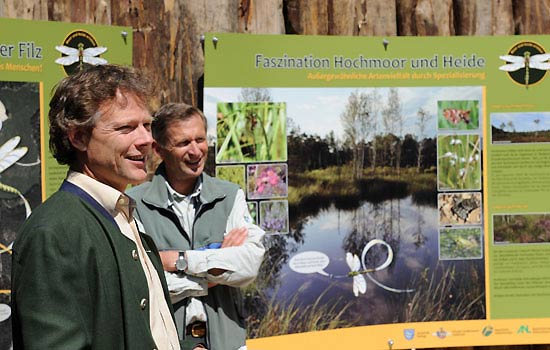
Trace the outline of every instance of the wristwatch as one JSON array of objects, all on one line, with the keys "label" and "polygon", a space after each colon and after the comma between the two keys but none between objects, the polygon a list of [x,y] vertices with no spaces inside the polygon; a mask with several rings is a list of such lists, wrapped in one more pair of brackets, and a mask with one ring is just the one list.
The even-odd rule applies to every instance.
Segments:
[{"label": "wristwatch", "polygon": [[177,272],[185,272],[188,266],[184,251],[179,251],[177,261],[176,259],[175,265]]}]

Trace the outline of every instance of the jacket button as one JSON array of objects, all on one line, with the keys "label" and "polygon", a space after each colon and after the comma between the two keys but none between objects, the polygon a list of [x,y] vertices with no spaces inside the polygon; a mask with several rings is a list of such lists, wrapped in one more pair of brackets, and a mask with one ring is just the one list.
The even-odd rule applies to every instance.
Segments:
[{"label": "jacket button", "polygon": [[145,310],[147,306],[147,298],[146,300],[145,298],[141,300],[140,305],[141,310]]},{"label": "jacket button", "polygon": [[136,261],[137,261],[139,257],[137,252],[136,250],[132,250],[132,258]]}]

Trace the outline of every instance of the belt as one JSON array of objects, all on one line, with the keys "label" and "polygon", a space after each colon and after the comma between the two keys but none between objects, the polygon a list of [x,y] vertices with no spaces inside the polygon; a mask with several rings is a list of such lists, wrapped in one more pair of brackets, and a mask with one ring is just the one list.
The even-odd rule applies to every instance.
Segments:
[{"label": "belt", "polygon": [[194,338],[201,338],[206,336],[207,329],[206,326],[206,322],[201,321],[197,321],[186,326],[186,335],[190,335]]}]

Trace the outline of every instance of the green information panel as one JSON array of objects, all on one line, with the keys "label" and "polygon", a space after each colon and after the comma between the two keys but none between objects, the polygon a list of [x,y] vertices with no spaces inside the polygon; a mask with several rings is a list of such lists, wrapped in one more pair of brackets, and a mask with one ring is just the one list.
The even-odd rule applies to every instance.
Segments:
[{"label": "green information panel", "polygon": [[546,306],[550,291],[550,107],[549,90],[550,36],[445,37],[347,37],[217,34],[206,36],[204,108],[215,153],[216,175],[240,184],[245,191],[251,212],[266,233],[267,257],[256,282],[244,291],[250,350],[362,348],[383,349],[548,343],[550,311]]}]

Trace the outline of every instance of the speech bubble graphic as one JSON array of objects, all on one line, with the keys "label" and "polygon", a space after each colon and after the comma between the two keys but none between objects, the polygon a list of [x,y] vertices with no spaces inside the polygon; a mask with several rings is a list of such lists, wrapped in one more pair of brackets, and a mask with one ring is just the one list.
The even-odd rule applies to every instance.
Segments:
[{"label": "speech bubble graphic", "polygon": [[304,274],[317,273],[326,276],[330,275],[323,270],[328,266],[330,261],[329,257],[325,254],[321,252],[315,251],[307,251],[296,254],[292,257],[289,262],[289,266],[293,271]]}]

